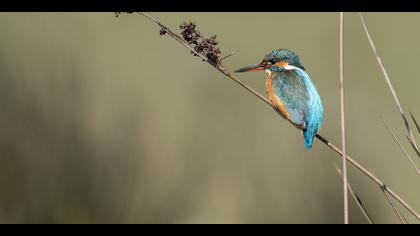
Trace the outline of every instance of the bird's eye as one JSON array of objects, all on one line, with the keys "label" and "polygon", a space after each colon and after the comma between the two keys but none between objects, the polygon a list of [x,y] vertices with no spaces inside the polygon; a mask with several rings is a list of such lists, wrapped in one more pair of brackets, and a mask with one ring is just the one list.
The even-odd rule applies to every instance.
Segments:
[{"label": "bird's eye", "polygon": [[269,62],[273,65],[276,63],[274,59],[271,59]]}]

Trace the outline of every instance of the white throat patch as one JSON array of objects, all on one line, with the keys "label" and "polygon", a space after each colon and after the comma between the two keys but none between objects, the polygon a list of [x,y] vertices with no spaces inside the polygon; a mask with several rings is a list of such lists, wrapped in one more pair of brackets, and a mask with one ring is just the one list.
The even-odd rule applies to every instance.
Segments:
[{"label": "white throat patch", "polygon": [[298,68],[298,67],[291,65],[286,65],[284,68],[284,69],[289,70],[299,69]]},{"label": "white throat patch", "polygon": [[[291,65],[287,65],[283,67],[285,70],[292,70],[299,69],[298,67]],[[268,75],[270,76],[272,73],[272,71],[268,69],[265,70]]]}]

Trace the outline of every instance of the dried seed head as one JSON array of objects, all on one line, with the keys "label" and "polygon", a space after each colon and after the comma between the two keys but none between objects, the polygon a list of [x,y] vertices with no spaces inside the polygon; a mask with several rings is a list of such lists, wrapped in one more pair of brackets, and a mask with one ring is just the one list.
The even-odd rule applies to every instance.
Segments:
[{"label": "dried seed head", "polygon": [[214,35],[209,38],[204,38],[196,28],[196,23],[191,21],[189,22],[182,22],[179,27],[182,30],[181,33],[185,41],[192,45],[194,45],[194,49],[196,52],[206,56],[208,59],[217,63],[220,63],[221,53],[220,49],[215,46],[219,44],[216,40],[217,35]]},{"label": "dried seed head", "polygon": [[161,28],[159,32],[160,35],[162,36],[166,34],[166,30],[162,28]]},{"label": "dried seed head", "polygon": [[185,41],[186,40],[188,43],[193,44],[198,44],[198,41],[201,37],[200,33],[196,29],[196,24],[193,22],[186,23],[188,22],[184,22],[178,27],[183,30],[181,33]]},{"label": "dried seed head", "polygon": [[[115,17],[117,17],[118,19],[119,15],[121,15],[123,12],[116,12],[114,13]],[[126,12],[124,13],[130,14],[134,12],[132,12]]]}]

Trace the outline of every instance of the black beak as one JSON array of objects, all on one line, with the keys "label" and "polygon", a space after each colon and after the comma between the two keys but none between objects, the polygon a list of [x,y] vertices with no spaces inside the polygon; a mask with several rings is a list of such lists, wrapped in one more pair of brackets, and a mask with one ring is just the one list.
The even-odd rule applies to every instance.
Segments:
[{"label": "black beak", "polygon": [[245,72],[258,71],[265,70],[267,68],[266,65],[262,64],[257,64],[253,65],[250,65],[237,70],[234,72]]}]

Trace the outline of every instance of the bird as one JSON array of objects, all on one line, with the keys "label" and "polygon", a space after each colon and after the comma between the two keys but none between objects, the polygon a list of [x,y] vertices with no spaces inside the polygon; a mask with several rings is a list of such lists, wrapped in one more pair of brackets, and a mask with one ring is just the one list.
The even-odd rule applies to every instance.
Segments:
[{"label": "bird", "polygon": [[266,71],[268,75],[266,81],[266,90],[268,99],[272,104],[276,111],[283,117],[303,132],[304,143],[304,147],[308,150],[312,148],[315,136],[322,126],[324,119],[324,110],[321,98],[316,87],[312,81],[298,55],[293,50],[285,48],[281,48],[272,51],[264,56],[262,63],[246,66],[234,72]]}]

